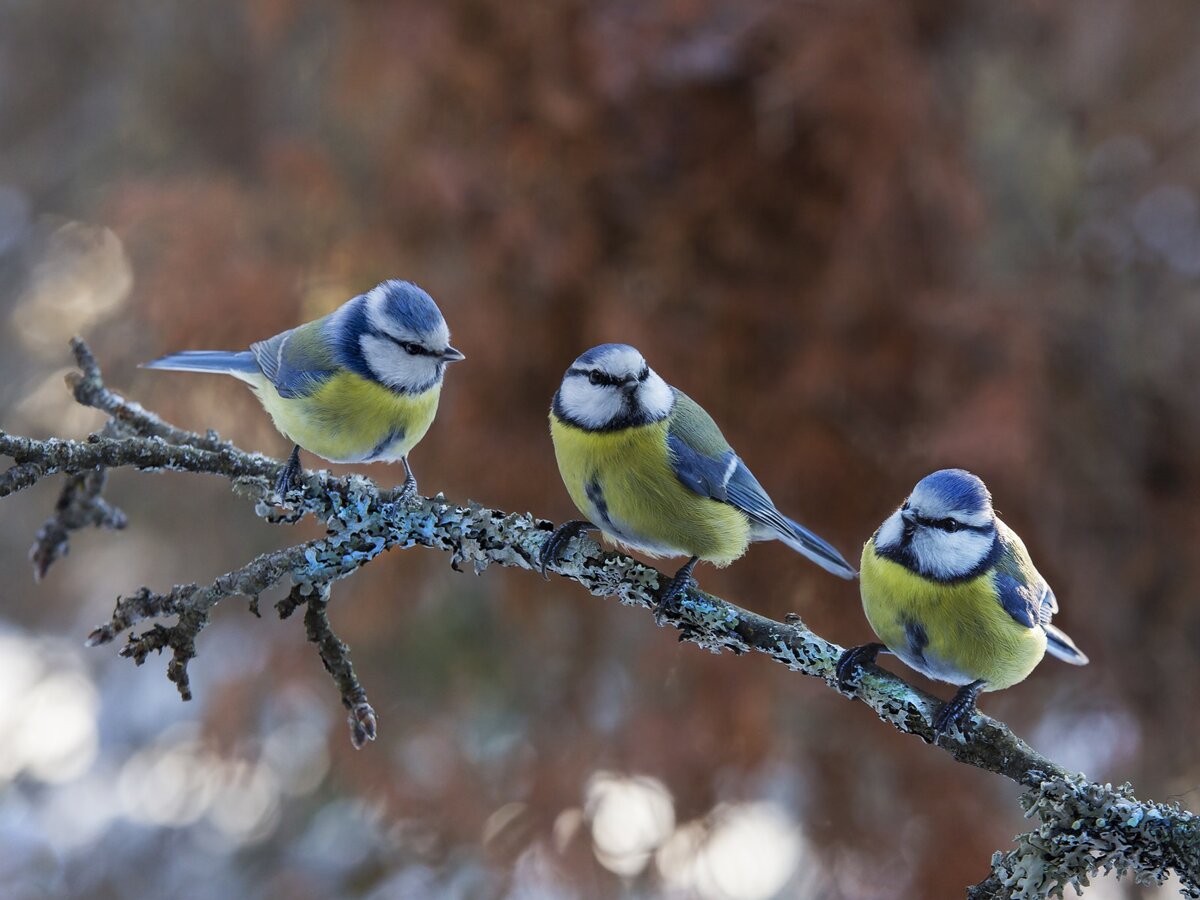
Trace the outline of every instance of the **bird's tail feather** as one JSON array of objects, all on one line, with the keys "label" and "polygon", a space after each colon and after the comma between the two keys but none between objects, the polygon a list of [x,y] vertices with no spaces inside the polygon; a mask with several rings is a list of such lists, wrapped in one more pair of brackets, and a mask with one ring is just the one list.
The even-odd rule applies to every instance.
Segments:
[{"label": "bird's tail feather", "polygon": [[1059,629],[1050,624],[1043,624],[1043,628],[1047,635],[1047,651],[1052,655],[1070,664],[1077,665],[1086,665],[1089,661],[1088,657],[1077,647],[1071,638]]},{"label": "bird's tail feather", "polygon": [[192,371],[211,372],[237,375],[256,374],[261,371],[253,355],[250,351],[237,352],[231,351],[185,351],[168,355],[142,365],[142,367],[176,371]]},{"label": "bird's tail feather", "polygon": [[780,514],[790,528],[788,533],[778,532],[778,538],[828,572],[844,579],[852,579],[857,577],[858,572],[833,546],[798,523]]}]

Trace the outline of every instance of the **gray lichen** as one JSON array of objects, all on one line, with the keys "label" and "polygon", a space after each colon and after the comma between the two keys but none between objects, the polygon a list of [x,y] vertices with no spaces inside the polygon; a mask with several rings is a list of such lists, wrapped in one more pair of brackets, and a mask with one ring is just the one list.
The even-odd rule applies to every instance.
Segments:
[{"label": "gray lichen", "polygon": [[993,855],[991,877],[969,893],[972,898],[1008,897],[1021,898],[1062,897],[1068,884],[1080,894],[1097,873],[1131,875],[1138,884],[1163,884],[1173,871],[1179,875],[1185,897],[1200,898],[1200,822],[1178,806],[1136,800],[1128,783],[1117,787],[1092,783],[1082,774],[1047,777],[1020,798],[1026,817],[1038,820],[1038,828],[1016,837],[1016,850]]}]

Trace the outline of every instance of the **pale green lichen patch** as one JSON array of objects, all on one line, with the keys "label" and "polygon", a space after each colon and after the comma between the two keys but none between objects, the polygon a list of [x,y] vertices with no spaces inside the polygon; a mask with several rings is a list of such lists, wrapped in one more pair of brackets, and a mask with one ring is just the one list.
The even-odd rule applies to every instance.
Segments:
[{"label": "pale green lichen patch", "polygon": [[736,626],[739,618],[731,606],[723,601],[717,600],[708,595],[690,593],[678,603],[683,617],[688,623],[711,632],[724,632]]},{"label": "pale green lichen patch", "polygon": [[1184,896],[1200,899],[1200,820],[1175,805],[1137,801],[1128,783],[1115,788],[1090,782],[1081,774],[1046,779],[1020,799],[1027,818],[1037,818],[1039,827],[1016,838],[1017,850],[993,856],[993,878],[1014,898],[1062,897],[1065,886],[1071,885],[1079,894],[1089,883],[1089,877],[1101,872],[1133,877],[1138,884],[1162,884],[1173,870],[1180,878]]}]

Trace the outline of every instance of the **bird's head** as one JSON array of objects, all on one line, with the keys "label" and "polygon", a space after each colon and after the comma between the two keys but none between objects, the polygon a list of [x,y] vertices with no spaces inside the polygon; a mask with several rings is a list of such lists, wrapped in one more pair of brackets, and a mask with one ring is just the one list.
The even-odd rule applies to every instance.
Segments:
[{"label": "bird's head", "polygon": [[875,537],[875,548],[886,556],[898,560],[920,575],[940,581],[949,581],[966,576],[978,568],[991,554],[996,538],[996,519],[989,492],[981,479],[963,469],[945,469],[932,473],[919,481],[905,502],[881,526]]},{"label": "bird's head", "polygon": [[623,344],[603,344],[588,350],[574,361],[566,373],[554,400],[554,411],[561,419],[588,431],[606,431],[659,421],[670,413],[674,400],[674,395],[669,385],[649,367],[642,355],[634,347]]},{"label": "bird's head", "polygon": [[436,303],[424,290],[407,281],[388,280],[346,304],[332,320],[336,343],[343,349],[355,368],[365,369],[364,374],[391,388],[408,393],[421,393],[440,382],[447,363],[463,359],[465,355],[450,345],[449,329]]}]

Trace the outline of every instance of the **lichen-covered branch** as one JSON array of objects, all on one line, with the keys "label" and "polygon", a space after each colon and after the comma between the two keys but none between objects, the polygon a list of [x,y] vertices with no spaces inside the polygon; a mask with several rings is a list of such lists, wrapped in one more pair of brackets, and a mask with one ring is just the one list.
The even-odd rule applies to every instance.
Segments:
[{"label": "lichen-covered branch", "polygon": [[1200,897],[1195,875],[1200,869],[1200,818],[1181,812],[1179,806],[1136,800],[1128,783],[1115,788],[1090,782],[1082,774],[1046,778],[1020,799],[1026,816],[1040,822],[1037,828],[1016,838],[1017,848],[1009,853],[994,853],[990,878],[968,890],[969,900],[996,900],[1009,897],[1024,900],[1061,895],[1068,884],[1080,892],[1094,874],[1115,872],[1119,876],[1131,874],[1140,885],[1162,883],[1174,869],[1182,880],[1185,896]]},{"label": "lichen-covered branch", "polygon": [[[89,643],[106,643],[129,630],[122,654],[141,664],[152,651],[171,651],[168,675],[188,700],[187,666],[215,605],[227,597],[246,596],[257,615],[259,594],[279,584],[290,588],[275,609],[284,619],[305,605],[304,626],[348,709],[352,741],[359,747],[376,736],[376,716],[351,666],[348,647],[333,633],[328,616],[332,583],[358,570],[385,550],[419,545],[449,552],[456,571],[468,565],[478,574],[493,564],[535,570],[540,550],[552,531],[552,523],[531,516],[449,503],[443,496],[406,498],[357,475],[338,480],[325,473],[307,474],[285,499],[271,487],[281,462],[237,449],[211,432],[201,435],[176,428],[106,388],[90,351],[78,340],[72,343],[81,371],[67,378],[77,400],[111,415],[105,432],[82,441],[38,440],[0,433],[0,452],[15,464],[0,476],[0,498],[55,474],[68,475],[67,489],[31,554],[38,575],[65,552],[70,532],[89,523],[119,528],[124,519],[101,498],[106,469],[122,467],[198,472],[228,477],[269,522],[290,522],[309,514],[326,523],[326,537],[267,553],[204,586],[184,585],[162,595],[145,588],[118,599],[111,620],[91,633]],[[881,669],[869,667],[854,685],[853,694],[892,727],[937,745],[957,760],[1008,777],[1028,789],[1023,804],[1040,827],[1018,839],[1017,850],[994,856],[991,876],[971,890],[974,897],[1045,897],[1108,867],[1156,882],[1176,871],[1190,896],[1200,898],[1200,826],[1196,817],[1178,807],[1137,801],[1128,789],[1094,784],[1037,753],[1002,723],[977,713],[965,730],[936,738],[930,721],[941,702]],[[842,649],[810,631],[796,615],[781,623],[694,589],[660,619],[680,629],[680,638],[713,651],[760,652],[839,691],[834,667]],[[587,537],[573,538],[552,570],[597,595],[617,597],[622,603],[653,609],[662,574],[626,556],[604,551]]]}]

